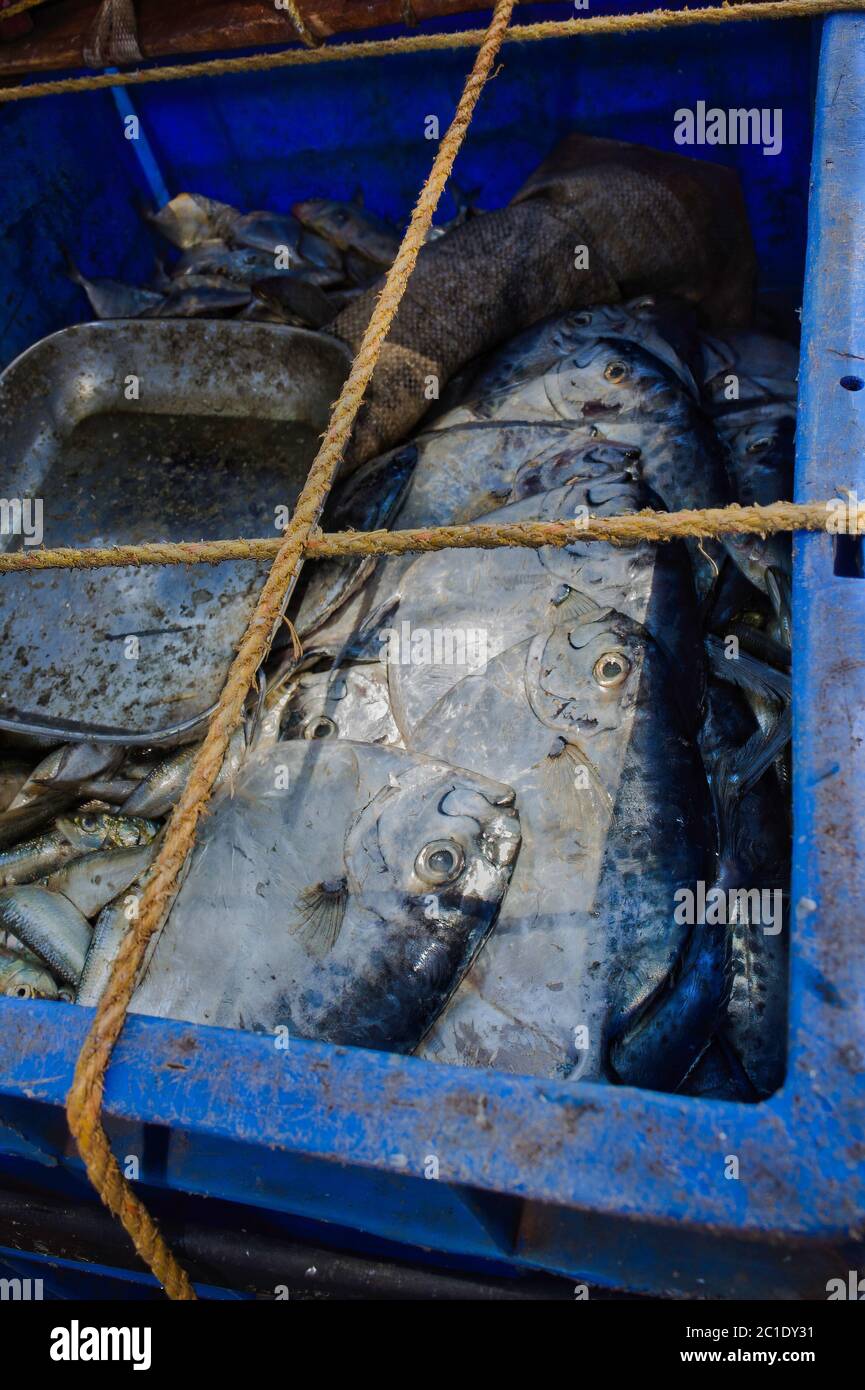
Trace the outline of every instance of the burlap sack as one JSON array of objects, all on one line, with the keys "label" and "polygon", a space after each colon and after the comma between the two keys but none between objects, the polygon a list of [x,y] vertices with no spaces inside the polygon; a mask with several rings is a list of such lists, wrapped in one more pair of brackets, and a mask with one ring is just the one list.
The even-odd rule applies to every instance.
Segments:
[{"label": "burlap sack", "polygon": [[[385,345],[352,438],[347,464],[349,470],[405,437],[430,406],[424,390],[428,376],[438,377],[439,388],[470,359],[493,348],[545,316],[585,304],[614,301],[647,291],[674,293],[699,305],[707,325],[744,325],[750,318],[756,262],[737,174],[719,166],[616,141],[575,135],[564,140],[528,181],[508,207],[474,218],[423,248]],[[330,329],[357,350],[381,285],[380,281],[338,315]],[[588,268],[575,268],[576,247],[588,247]]]}]

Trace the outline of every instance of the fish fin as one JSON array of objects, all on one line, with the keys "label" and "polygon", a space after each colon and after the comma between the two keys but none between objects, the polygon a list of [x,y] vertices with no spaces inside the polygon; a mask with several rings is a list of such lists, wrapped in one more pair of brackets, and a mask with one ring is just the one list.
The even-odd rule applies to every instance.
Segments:
[{"label": "fish fin", "polygon": [[753,788],[781,754],[789,741],[792,733],[792,713],[787,704],[767,734],[758,729],[740,748],[721,755],[716,762],[713,777],[720,823],[729,825],[731,811]]},{"label": "fish fin", "polygon": [[608,808],[612,810],[611,798],[601,782],[596,769],[575,744],[560,736],[555,739],[548,753],[537,767],[550,803],[559,807],[563,806],[569,810],[573,804],[572,800],[586,787],[592,786],[599,792]]},{"label": "fish fin", "polygon": [[396,612],[401,601],[401,595],[397,593],[385,600],[368,615],[334,658],[334,665],[342,665],[346,663],[380,659],[381,654],[381,643],[379,637],[382,627]]},{"label": "fish fin", "polygon": [[339,936],[343,923],[348,900],[347,880],[342,879],[320,882],[302,890],[297,899],[298,919],[290,928],[291,933],[300,937],[307,952],[321,959],[332,950]]},{"label": "fish fin", "polygon": [[792,693],[790,675],[778,670],[748,653],[740,650],[735,660],[726,657],[723,639],[711,634],[704,639],[712,673],[721,680],[783,706],[789,705]]},{"label": "fish fin", "polygon": [[591,596],[568,586],[562,585],[563,592],[561,597],[557,597],[552,600],[555,610],[556,623],[565,622],[571,619],[599,615],[602,610],[600,606]]},{"label": "fish fin", "polygon": [[792,596],[790,579],[789,575],[776,567],[769,567],[766,572],[766,583],[768,593],[785,638],[789,644],[792,634]]}]

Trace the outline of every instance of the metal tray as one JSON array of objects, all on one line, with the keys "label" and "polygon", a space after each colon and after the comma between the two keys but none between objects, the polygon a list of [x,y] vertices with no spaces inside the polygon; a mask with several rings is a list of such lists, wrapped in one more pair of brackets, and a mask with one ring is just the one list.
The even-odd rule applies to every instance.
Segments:
[{"label": "metal tray", "polygon": [[[294,505],[350,362],[347,348],[327,336],[270,324],[158,320],[91,323],[63,330],[27,350],[0,376],[0,465],[4,498],[41,502],[43,544],[79,546],[274,535],[277,507]],[[217,698],[262,580],[262,565],[245,560],[216,566],[152,567],[7,575],[0,587],[0,642],[8,657],[0,690],[0,728],[50,731],[71,739],[122,729],[124,742],[174,743],[193,736]],[[0,536],[3,549],[25,546],[23,535]]]}]

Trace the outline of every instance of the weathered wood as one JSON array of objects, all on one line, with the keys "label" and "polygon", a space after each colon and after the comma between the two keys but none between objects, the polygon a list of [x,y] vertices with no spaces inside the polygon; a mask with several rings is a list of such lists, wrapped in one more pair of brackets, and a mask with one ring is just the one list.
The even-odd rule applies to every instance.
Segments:
[{"label": "weathered wood", "polygon": [[[176,0],[137,0],[139,47],[146,58],[220,52],[240,48],[287,44],[297,40],[289,14],[276,8],[273,0],[192,0],[179,7]],[[62,0],[33,10],[34,32],[14,41],[0,44],[0,77],[82,67],[82,44],[98,8],[98,0]],[[407,14],[420,20],[466,12],[467,0],[299,0],[300,9],[313,33],[320,38],[389,25],[404,25]]]}]

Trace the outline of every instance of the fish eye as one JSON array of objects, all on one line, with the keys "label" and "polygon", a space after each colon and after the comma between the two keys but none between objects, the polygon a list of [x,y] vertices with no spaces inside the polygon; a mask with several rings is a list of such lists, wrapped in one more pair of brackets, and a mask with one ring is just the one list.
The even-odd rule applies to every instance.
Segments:
[{"label": "fish eye", "polygon": [[303,737],[309,740],[320,739],[335,736],[338,732],[337,724],[326,715],[316,715],[309,719],[303,728]]},{"label": "fish eye", "polygon": [[618,687],[626,680],[631,668],[630,662],[620,652],[609,652],[603,654],[596,662],[593,668],[593,677],[600,686],[609,689]]},{"label": "fish eye", "polygon": [[464,866],[464,856],[461,846],[453,840],[442,839],[429,842],[419,853],[415,861],[415,872],[423,882],[433,885],[443,885],[454,881],[462,871]]},{"label": "fish eye", "polygon": [[18,983],[6,992],[13,997],[21,999],[31,999],[36,997],[36,991],[32,985],[25,983]]},{"label": "fish eye", "polygon": [[591,324],[593,319],[592,314],[586,311],[584,311],[574,315],[574,323],[583,326]]},{"label": "fish eye", "polygon": [[81,828],[87,833],[95,833],[100,826],[96,815],[86,814],[81,817],[80,822]]},{"label": "fish eye", "polygon": [[747,446],[747,454],[758,454],[766,451],[771,445],[771,439],[767,436],[763,436]]},{"label": "fish eye", "polygon": [[620,384],[627,379],[629,375],[629,371],[628,367],[625,363],[618,360],[615,360],[607,364],[604,373],[605,379],[615,385]]},{"label": "fish eye", "polygon": [[74,1003],[75,1001],[75,992],[71,989],[67,987],[62,987],[58,989],[58,999],[63,1002]]}]

